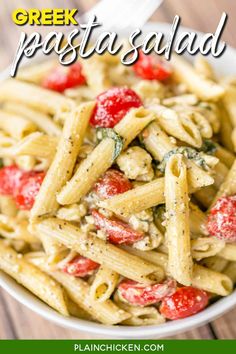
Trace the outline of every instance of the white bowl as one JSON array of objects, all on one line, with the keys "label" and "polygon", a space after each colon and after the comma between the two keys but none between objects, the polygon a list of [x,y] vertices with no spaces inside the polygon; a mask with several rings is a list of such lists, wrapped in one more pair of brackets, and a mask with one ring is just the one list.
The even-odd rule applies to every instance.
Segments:
[{"label": "white bowl", "polygon": [[[0,272],[0,286],[5,289],[8,293],[21,303],[43,317],[61,326],[89,333],[112,338],[136,338],[140,339],[149,338],[164,338],[193,328],[202,325],[212,320],[221,315],[236,305],[236,289],[231,295],[221,299],[207,308],[203,311],[195,315],[185,319],[167,322],[164,324],[156,326],[143,326],[139,327],[121,326],[108,326],[87,321],[72,317],[68,318],[61,315],[49,307],[20,285],[4,273]],[[223,75],[236,74],[236,66],[231,66],[236,60],[236,51],[232,48],[228,47],[222,57],[216,59],[212,57],[208,58],[219,75]],[[170,24],[156,23],[153,22],[146,25],[144,29],[145,32],[158,31],[168,34],[170,30]],[[0,75],[0,80],[4,79],[8,76],[9,68],[5,72]],[[192,31],[189,29],[185,28],[181,28],[182,31]]]}]

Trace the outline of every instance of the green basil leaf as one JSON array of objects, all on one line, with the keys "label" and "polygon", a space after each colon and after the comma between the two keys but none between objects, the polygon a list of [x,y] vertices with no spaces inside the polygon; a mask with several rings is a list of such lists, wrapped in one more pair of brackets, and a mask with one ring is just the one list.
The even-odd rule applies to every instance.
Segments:
[{"label": "green basil leaf", "polygon": [[117,133],[116,133],[114,129],[110,128],[98,128],[97,131],[97,139],[100,141],[106,138],[110,138],[114,140],[115,144],[115,148],[112,157],[113,161],[119,156],[123,148],[123,138]]},{"label": "green basil leaf", "polygon": [[158,164],[157,169],[161,171],[163,173],[165,172],[166,164],[170,157],[175,154],[181,154],[187,158],[195,161],[195,163],[205,170],[208,170],[208,167],[205,160],[200,153],[196,150],[190,147],[178,147],[174,149],[165,154],[161,162]]},{"label": "green basil leaf", "polygon": [[217,148],[217,146],[213,141],[208,139],[204,139],[203,142],[202,146],[199,150],[204,152],[204,153],[212,155],[216,152]]}]

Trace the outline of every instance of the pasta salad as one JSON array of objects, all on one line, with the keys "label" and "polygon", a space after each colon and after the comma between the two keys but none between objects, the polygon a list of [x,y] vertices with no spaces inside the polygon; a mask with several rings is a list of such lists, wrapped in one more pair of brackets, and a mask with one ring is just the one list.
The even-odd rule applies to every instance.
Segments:
[{"label": "pasta salad", "polygon": [[140,54],[138,61],[131,67],[122,66],[118,58],[107,54],[76,62],[67,68],[59,66],[53,59],[21,70],[16,78],[1,82],[0,89],[0,268],[39,298],[64,316],[73,316],[110,325],[120,324],[133,326],[162,324],[166,321],[185,318],[201,311],[212,302],[231,293],[236,279],[236,78],[217,79],[209,63],[199,56],[193,65],[174,55],[170,63],[151,55]]}]

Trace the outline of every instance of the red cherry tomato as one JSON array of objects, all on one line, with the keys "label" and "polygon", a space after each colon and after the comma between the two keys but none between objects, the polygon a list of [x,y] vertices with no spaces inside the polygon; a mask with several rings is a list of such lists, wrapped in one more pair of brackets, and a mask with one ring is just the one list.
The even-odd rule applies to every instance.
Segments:
[{"label": "red cherry tomato", "polygon": [[31,209],[34,203],[36,197],[39,191],[41,185],[45,176],[45,172],[33,172],[26,174],[21,180],[20,184],[18,188],[14,193],[16,204],[19,209],[27,210]]},{"label": "red cherry tomato", "polygon": [[160,307],[160,311],[162,315],[168,319],[174,320],[183,318],[188,317],[197,313],[202,310],[207,306],[208,302],[208,296],[206,292],[202,290],[190,286],[188,287],[184,287],[180,288],[173,294],[164,298]]},{"label": "red cherry tomato", "polygon": [[99,179],[94,188],[95,191],[101,199],[104,199],[109,198],[115,195],[123,193],[131,189],[132,189],[132,184],[124,174],[118,170],[110,169],[105,173],[103,177]]},{"label": "red cherry tomato", "polygon": [[126,245],[132,244],[140,240],[144,237],[144,233],[136,230],[134,230],[126,223],[114,218],[115,219],[109,219],[107,218],[96,210],[92,210],[92,215],[94,218],[96,228],[104,230],[110,242],[116,244],[128,244]]},{"label": "red cherry tomato", "polygon": [[98,127],[113,128],[126,114],[131,108],[136,108],[141,106],[142,102],[138,95],[131,89],[123,87],[114,87],[104,92],[97,96],[97,102],[92,116],[89,123],[93,126]]},{"label": "red cherry tomato", "polygon": [[124,280],[119,284],[118,289],[120,296],[131,304],[138,306],[145,306],[150,305],[156,303],[160,301],[164,298],[173,294],[176,290],[176,283],[173,279],[169,279],[161,283],[150,285],[146,285],[138,283],[132,280]]},{"label": "red cherry tomato", "polygon": [[69,88],[70,88],[84,84],[86,80],[83,74],[82,73],[82,68],[81,63],[77,62],[68,67],[64,67],[60,66],[53,69],[43,81],[42,84],[43,87],[52,90],[59,92],[62,92]]},{"label": "red cherry tomato", "polygon": [[85,277],[85,276],[90,274],[100,266],[99,264],[95,262],[88,258],[78,255],[66,264],[61,267],[60,269],[64,272],[70,275],[77,277]]},{"label": "red cherry tomato", "polygon": [[224,197],[218,199],[216,203],[210,211],[207,222],[207,227],[209,234],[223,240],[227,242],[236,242],[236,195],[232,196]]},{"label": "red cherry tomato", "polygon": [[160,58],[155,55],[150,55],[152,54],[147,55],[145,54],[141,51],[139,51],[139,57],[138,59],[133,66],[133,69],[136,74],[142,78],[146,80],[156,80],[163,81],[169,78],[172,73],[171,67],[169,63],[164,59]]},{"label": "red cherry tomato", "polygon": [[14,165],[10,165],[12,166],[7,166],[0,169],[0,194],[5,195],[13,195],[18,188],[24,175],[28,173],[20,169],[16,166]]}]

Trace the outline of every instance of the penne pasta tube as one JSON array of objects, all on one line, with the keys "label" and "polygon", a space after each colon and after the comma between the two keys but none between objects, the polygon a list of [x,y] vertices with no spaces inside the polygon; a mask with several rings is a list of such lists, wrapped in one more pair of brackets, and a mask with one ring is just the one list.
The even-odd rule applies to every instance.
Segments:
[{"label": "penne pasta tube", "polygon": [[[165,202],[164,193],[164,178],[162,177],[156,179],[152,181],[136,187],[128,191],[114,196],[108,199],[98,202],[99,206],[114,212],[116,214],[122,216],[128,216],[133,213],[137,213],[143,210],[156,206]],[[206,218],[203,212],[201,212],[199,208],[195,207],[193,213],[191,213],[190,222],[192,228],[196,233],[200,233],[207,234],[204,226],[205,218]],[[190,193],[194,191],[190,185]]]},{"label": "penne pasta tube", "polygon": [[52,237],[48,237],[48,236],[43,234],[39,234],[38,236],[41,241],[46,254],[47,254],[49,264],[55,264],[62,260],[68,252],[67,248],[63,245],[58,242],[57,240]]},{"label": "penne pasta tube", "polygon": [[41,84],[42,81],[46,76],[57,64],[56,60],[52,59],[54,60],[48,60],[41,63],[37,63],[37,65],[32,65],[28,66],[25,68],[21,68],[17,73],[16,79],[23,81],[24,81],[37,84]]},{"label": "penne pasta tube", "polygon": [[159,266],[164,270],[167,275],[171,275],[170,274],[168,271],[168,258],[167,254],[155,251],[154,250],[150,251],[142,251],[129,246],[123,246],[122,244],[121,248],[125,250],[129,253],[134,255]]},{"label": "penne pasta tube", "polygon": [[214,180],[214,186],[218,189],[219,189],[229,171],[225,164],[224,164],[221,162],[219,162],[214,168],[213,174]]},{"label": "penne pasta tube", "polygon": [[220,138],[220,140],[223,146],[227,148],[229,151],[234,152],[235,148],[235,144],[233,142],[232,136],[233,126],[230,120],[229,114],[228,113],[226,109],[222,103],[219,104],[220,112],[220,120],[221,128],[219,132]]},{"label": "penne pasta tube", "polygon": [[203,56],[199,55],[198,55],[195,60],[194,63],[194,67],[197,72],[201,75],[208,79],[215,81],[215,75],[212,67],[210,64]]},{"label": "penne pasta tube", "polygon": [[79,150],[81,146],[90,117],[94,106],[94,102],[89,102],[80,105],[76,110],[70,113],[65,123],[62,136],[59,142],[56,154],[44,179],[39,192],[37,195],[33,208],[31,210],[31,218],[34,219],[41,216],[55,212],[58,208],[58,204],[56,198],[56,194],[71,176]]},{"label": "penne pasta tube", "polygon": [[165,318],[160,314],[156,307],[152,306],[142,307],[136,306],[132,306],[120,300],[118,293],[116,292],[114,296],[114,300],[117,305],[125,311],[129,313],[132,316],[126,320],[121,323],[123,324],[133,326],[137,326],[154,325],[161,324],[165,322]]},{"label": "penne pasta tube", "polygon": [[200,259],[205,258],[219,254],[221,257],[221,253],[225,246],[225,244],[223,241],[210,237],[200,237],[194,240],[191,240],[191,249],[192,257],[197,260],[202,260]]},{"label": "penne pasta tube", "polygon": [[[160,128],[156,122],[153,122],[143,131],[141,136],[141,140],[147,149],[157,161],[161,161],[168,152],[176,148],[176,146],[172,143],[168,137]],[[187,162],[188,182],[191,187],[196,189],[201,187],[210,185],[214,183],[213,179],[208,173],[198,166],[193,161],[188,159]]]},{"label": "penne pasta tube", "polygon": [[47,263],[47,259],[44,257],[31,257],[31,262],[47,273],[51,276],[58,282],[63,285],[69,296],[71,300],[83,310],[87,312],[94,319],[102,323],[109,325],[119,323],[131,316],[128,313],[116,306],[115,303],[110,300],[107,300],[103,302],[94,302],[91,298],[89,293],[90,287],[88,283],[78,277],[74,277],[59,271],[56,271],[50,268]]},{"label": "penne pasta tube", "polygon": [[16,144],[17,140],[7,135],[5,132],[1,131],[0,132],[0,154],[1,158],[5,158],[6,160],[11,159],[12,159],[13,156],[12,151],[12,147]]},{"label": "penne pasta tube", "polygon": [[[58,202],[63,205],[78,202],[85,194],[89,192],[96,181],[112,164],[117,154],[116,152],[117,146],[116,141],[111,136],[102,140],[85,160],[83,160],[74,175],[61,190],[57,197]],[[142,107],[135,109],[131,109],[121,121],[115,126],[114,131],[123,139],[123,149],[143,130],[145,126],[151,122],[156,117],[150,112]]]},{"label": "penne pasta tube", "polygon": [[163,99],[162,102],[165,106],[169,107],[177,105],[191,105],[189,106],[195,105],[193,106],[197,105],[198,101],[198,99],[196,95],[192,94],[181,94],[183,95],[168,97]]},{"label": "penne pasta tube", "polygon": [[54,137],[51,137],[42,133],[38,132],[34,132],[18,142],[16,145],[11,148],[12,154],[12,156],[28,155],[31,156],[46,158],[53,159],[54,155],[55,155],[58,142],[58,139]]},{"label": "penne pasta tube", "polygon": [[133,213],[137,213],[141,211],[157,205],[161,204],[165,202],[164,191],[164,178],[158,178],[143,185],[137,187],[128,191],[114,196],[106,200],[98,202],[98,205],[103,208],[110,210],[119,215],[123,216],[127,216]]},{"label": "penne pasta tube", "polygon": [[226,84],[225,87],[226,93],[223,98],[223,101],[226,109],[229,115],[230,120],[234,128],[235,126],[236,128],[236,87],[235,87],[232,85]]},{"label": "penne pasta tube", "polygon": [[[88,313],[93,319],[97,320],[102,323],[107,324],[115,324],[121,322],[125,319],[131,315],[120,309],[110,300],[100,303],[92,301],[89,295],[89,291],[90,287],[85,281],[79,278],[76,278],[58,271],[53,271],[48,265],[45,257],[38,257],[32,258],[31,256],[31,262],[35,264],[48,273],[56,280],[63,285],[67,292],[70,298],[84,313],[84,314]],[[75,314],[75,312],[71,305],[69,307]]]},{"label": "penne pasta tube", "polygon": [[[197,113],[200,113],[201,117],[204,117],[210,125],[213,133],[215,134],[219,133],[221,127],[221,123],[220,119],[221,113],[219,107],[219,103],[207,102],[200,102],[195,106],[191,106],[191,110]],[[200,118],[199,114],[198,116],[197,114],[196,118]],[[183,110],[183,107],[180,108]]]},{"label": "penne pasta tube", "polygon": [[200,189],[194,193],[194,196],[197,200],[204,208],[208,208],[211,204],[214,199],[217,192],[216,188],[213,186],[208,186],[201,189]]},{"label": "penne pasta tube", "polygon": [[236,281],[236,262],[230,262],[226,267],[224,270],[224,274],[229,277],[232,281],[234,284]]},{"label": "penne pasta tube", "polygon": [[93,320],[92,316],[86,311],[80,307],[70,299],[68,299],[67,304],[68,309],[70,314],[71,315],[77,318],[83,319],[91,321]]},{"label": "penne pasta tube", "polygon": [[202,212],[200,208],[195,204],[190,202],[189,204],[190,212],[190,220],[189,218],[190,228],[191,234],[196,235],[202,234],[203,235],[207,236],[208,234],[208,232],[206,226],[206,220],[207,218],[204,212]]},{"label": "penne pasta tube", "polygon": [[232,143],[233,141],[234,150],[236,153],[236,127],[234,127],[234,128],[231,135]]},{"label": "penne pasta tube", "polygon": [[[220,273],[194,263],[193,267],[192,282],[191,280],[192,286],[214,293],[218,295],[225,296],[229,295],[232,291],[232,281],[227,275]],[[130,247],[124,247],[127,251],[140,257],[144,259],[148,259],[152,263],[157,265],[161,267],[165,270],[167,275],[170,275],[168,268],[168,256],[164,253],[153,251],[149,251],[145,252],[138,250],[136,250]]]},{"label": "penne pasta tube", "polygon": [[86,79],[88,85],[91,89],[96,95],[107,90],[108,88],[112,86],[111,82],[110,82],[107,70],[107,65],[96,58],[90,58],[88,59],[83,61],[83,71],[85,75]]},{"label": "penne pasta tube", "polygon": [[32,108],[48,114],[56,115],[62,117],[62,113],[71,111],[75,105],[73,101],[56,92],[39,87],[33,84],[22,82],[15,79],[10,79],[1,84],[0,91],[0,102],[11,101],[26,105]]},{"label": "penne pasta tube", "polygon": [[230,261],[236,261],[236,244],[232,244],[228,243],[230,244],[226,244],[224,248],[220,251],[218,255],[223,258]]},{"label": "penne pasta tube", "polygon": [[28,224],[29,225],[27,220],[23,220],[12,217],[6,215],[0,214],[0,234],[4,237],[8,239],[17,239],[22,240],[28,243],[40,243],[39,239],[29,232],[28,228]]},{"label": "penne pasta tube", "polygon": [[[115,246],[102,240],[93,235],[84,233],[77,227],[66,221],[54,218],[49,218],[35,225],[35,229],[39,235],[43,234],[49,237],[54,237],[59,243],[63,244],[68,248],[72,249],[85,257],[89,258],[114,271],[130,279],[148,284],[163,279],[164,274],[162,269],[131,255]],[[128,263],[130,267],[126,267]]]},{"label": "penne pasta tube", "polygon": [[30,171],[34,170],[36,163],[36,159],[32,156],[26,155],[23,155],[15,157],[15,162],[19,168],[20,168],[25,171]]},{"label": "penne pasta tube", "polygon": [[231,167],[234,162],[235,158],[235,155],[229,150],[218,144],[217,143],[217,147],[214,155],[224,164],[229,168]]},{"label": "penne pasta tube", "polygon": [[194,147],[201,147],[202,141],[201,135],[197,126],[189,119],[183,116],[180,112],[176,112],[174,109],[168,108],[164,106],[158,105],[149,105],[149,109],[153,111],[156,115],[157,120],[161,128],[167,133],[182,141],[183,141]]},{"label": "penne pasta tube", "polygon": [[20,115],[36,125],[37,127],[45,133],[49,135],[58,136],[60,136],[62,131],[61,127],[50,118],[47,114],[40,112],[39,112],[35,109],[30,108],[26,105],[19,103],[6,102],[4,105],[4,110],[12,114],[16,114]]},{"label": "penne pasta tube", "polygon": [[192,276],[192,264],[190,240],[189,217],[188,195],[187,176],[187,171],[185,163],[183,161],[183,156],[177,154],[171,157],[167,163],[165,173],[165,186],[166,218],[166,234],[169,257],[168,262],[168,268],[172,276],[180,283],[186,285],[190,285]]},{"label": "penne pasta tube", "polygon": [[229,262],[221,257],[217,255],[202,259],[201,264],[202,265],[216,272],[222,273],[228,264]]},{"label": "penne pasta tube", "polygon": [[8,217],[15,217],[17,214],[18,208],[17,210],[16,204],[14,200],[11,196],[8,196],[0,195],[0,208],[1,214],[2,214]]},{"label": "penne pasta tube", "polygon": [[236,193],[236,160],[235,160],[224,181],[221,185],[213,200],[211,204],[211,207],[218,199],[219,198],[224,196],[228,196],[235,195]]},{"label": "penne pasta tube", "polygon": [[65,205],[74,203],[79,202],[82,197],[88,193],[94,184],[101,175],[112,165],[113,161],[113,156],[115,148],[115,141],[111,138],[106,138],[101,141],[87,157],[87,158],[82,161],[79,166],[72,178],[66,183],[57,196],[57,200],[60,204]]},{"label": "penne pasta tube", "polygon": [[192,285],[199,288],[204,289],[204,290],[218,295],[225,296],[229,295],[232,292],[233,286],[231,279],[224,274],[217,272],[211,270],[205,267],[195,264],[193,270],[193,272]]},{"label": "penne pasta tube", "polygon": [[180,82],[182,82],[188,87],[189,91],[197,95],[200,99],[208,101],[218,101],[225,93],[223,86],[217,84],[213,81],[206,78],[198,74],[191,64],[179,56],[173,54],[172,59],[172,64],[174,68],[173,74],[175,79]]},{"label": "penne pasta tube", "polygon": [[129,307],[131,317],[121,323],[124,325],[133,326],[159,325],[165,323],[165,320],[163,316],[161,316],[157,309],[154,307],[133,307]]},{"label": "penne pasta tube", "polygon": [[16,139],[20,139],[26,136],[36,130],[36,125],[19,115],[16,115],[8,113],[2,110],[0,110],[0,128],[2,129],[8,134],[12,137]]},{"label": "penne pasta tube", "polygon": [[92,284],[90,288],[90,295],[92,300],[98,302],[103,302],[110,298],[116,287],[118,283],[120,277],[119,274],[108,268],[103,266],[100,266],[95,276]]},{"label": "penne pasta tube", "polygon": [[[192,240],[198,238],[200,234],[201,235],[208,236],[208,232],[206,226],[206,219],[207,219],[206,215],[198,206],[191,202],[189,204],[189,209],[190,215],[189,220],[189,224],[191,236]],[[156,224],[163,234],[165,233],[165,207],[161,206],[154,212],[155,214],[155,220]]]},{"label": "penne pasta tube", "polygon": [[[213,128],[212,128],[210,123],[204,115],[199,112],[195,111],[190,109],[190,110],[185,113],[186,117],[186,119],[192,121],[200,132],[202,138],[206,138],[208,139],[212,137],[213,133]],[[187,126],[188,128],[188,123]]]},{"label": "penne pasta tube", "polygon": [[56,310],[67,317],[68,311],[65,298],[65,295],[60,285],[49,276],[33,265],[25,260],[22,255],[20,255],[11,248],[5,245],[3,241],[0,241],[0,269],[2,270],[13,278],[19,283],[29,290],[43,301]]}]

